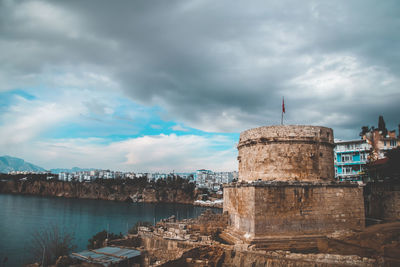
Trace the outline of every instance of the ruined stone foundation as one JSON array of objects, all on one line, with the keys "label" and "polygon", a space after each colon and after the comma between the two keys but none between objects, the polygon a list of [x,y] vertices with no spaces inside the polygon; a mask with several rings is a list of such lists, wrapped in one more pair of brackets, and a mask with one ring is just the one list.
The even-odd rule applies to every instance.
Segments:
[{"label": "ruined stone foundation", "polygon": [[275,249],[308,250],[317,246],[317,239],[342,231],[361,230],[364,226],[364,216],[363,189],[357,183],[339,183],[334,181],[333,160],[333,130],[325,127],[309,126],[272,126],[247,130],[241,134],[238,146],[239,154],[239,182],[224,186],[224,211],[228,212],[230,219],[230,223],[225,236],[231,242],[253,244],[259,247]]}]

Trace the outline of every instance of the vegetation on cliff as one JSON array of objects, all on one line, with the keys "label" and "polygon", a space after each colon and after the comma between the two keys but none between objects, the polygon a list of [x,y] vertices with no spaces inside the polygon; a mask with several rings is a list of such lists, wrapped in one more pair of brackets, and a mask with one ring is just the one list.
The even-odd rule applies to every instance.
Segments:
[{"label": "vegetation on cliff", "polygon": [[195,185],[187,180],[177,176],[155,181],[148,181],[146,177],[130,179],[97,179],[92,182],[79,182],[75,181],[71,182],[59,181],[55,179],[47,180],[47,175],[32,174],[26,175],[12,175],[0,174],[0,193],[31,194],[45,196],[51,196],[71,198],[99,199],[120,201],[158,203],[156,202],[179,203],[192,204],[197,194],[195,189]]}]

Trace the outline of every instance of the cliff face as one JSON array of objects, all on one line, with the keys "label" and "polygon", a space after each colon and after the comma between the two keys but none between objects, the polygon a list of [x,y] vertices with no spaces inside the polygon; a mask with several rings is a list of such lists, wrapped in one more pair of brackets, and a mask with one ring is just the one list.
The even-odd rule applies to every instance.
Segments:
[{"label": "cliff face", "polygon": [[140,187],[129,185],[118,185],[106,186],[95,183],[77,183],[58,181],[28,181],[10,181],[0,182],[0,193],[25,194],[45,196],[50,196],[70,198],[95,199],[121,201],[155,203],[159,202],[168,203],[172,203],[193,204],[194,200],[194,195],[181,189],[176,189],[164,187],[157,189],[149,187]]}]

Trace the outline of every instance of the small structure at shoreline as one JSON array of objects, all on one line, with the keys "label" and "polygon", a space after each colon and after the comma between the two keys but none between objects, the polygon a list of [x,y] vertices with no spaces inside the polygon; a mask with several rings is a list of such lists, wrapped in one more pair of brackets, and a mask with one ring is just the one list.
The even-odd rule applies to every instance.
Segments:
[{"label": "small structure at shoreline", "polygon": [[137,250],[117,247],[104,247],[99,249],[91,250],[87,250],[77,253],[71,253],[70,257],[79,261],[89,263],[94,265],[103,266],[130,266],[135,263],[140,263],[141,252]]}]

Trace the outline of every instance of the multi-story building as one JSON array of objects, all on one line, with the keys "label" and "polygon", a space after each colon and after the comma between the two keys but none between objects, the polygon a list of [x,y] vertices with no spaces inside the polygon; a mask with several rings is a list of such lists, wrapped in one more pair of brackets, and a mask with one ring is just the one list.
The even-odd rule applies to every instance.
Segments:
[{"label": "multi-story building", "polygon": [[387,131],[386,136],[381,130],[377,129],[374,129],[364,134],[362,138],[372,145],[373,150],[372,153],[372,157],[374,157],[370,160],[376,160],[384,158],[387,151],[400,146],[400,140],[398,135],[396,138],[396,132],[394,131]]},{"label": "multi-story building", "polygon": [[58,179],[62,181],[67,181],[68,174],[64,172],[62,172],[58,174],[59,179],[58,177]]},{"label": "multi-story building", "polygon": [[221,189],[222,184],[232,182],[233,179],[237,179],[238,175],[238,172],[214,172],[210,170],[201,169],[196,171],[195,182],[196,182],[196,186],[200,188],[206,188],[210,189],[214,191],[217,191]]},{"label": "multi-story building", "polygon": [[214,172],[210,170],[201,169],[195,172],[179,173],[144,173],[124,172],[105,170],[101,170],[81,171],[69,173],[70,172],[60,172],[58,175],[58,179],[64,181],[69,181],[90,182],[95,180],[99,178],[102,179],[116,179],[127,178],[131,179],[145,177],[150,181],[156,181],[160,179],[166,179],[169,177],[174,177],[179,176],[182,178],[187,179],[191,182],[195,182],[197,187],[202,188],[207,188],[216,191],[220,190],[222,184],[229,183],[234,179],[238,178],[238,171],[230,172]]},{"label": "multi-story building", "polygon": [[367,163],[369,154],[372,148],[372,146],[365,140],[349,140],[345,141],[341,140],[335,140],[334,156],[335,162],[335,177],[341,181],[346,180],[359,181]]},{"label": "multi-story building", "polygon": [[351,180],[356,181],[361,180],[361,175],[368,161],[372,162],[384,158],[387,151],[396,148],[400,146],[400,140],[395,131],[388,131],[385,136],[383,132],[377,129],[372,129],[372,130],[364,134],[361,140],[335,141],[335,174],[337,179],[342,180]]},{"label": "multi-story building", "polygon": [[201,169],[196,171],[196,175],[195,180],[198,187],[209,187],[207,184],[210,179],[211,181],[212,171],[210,170]]}]

